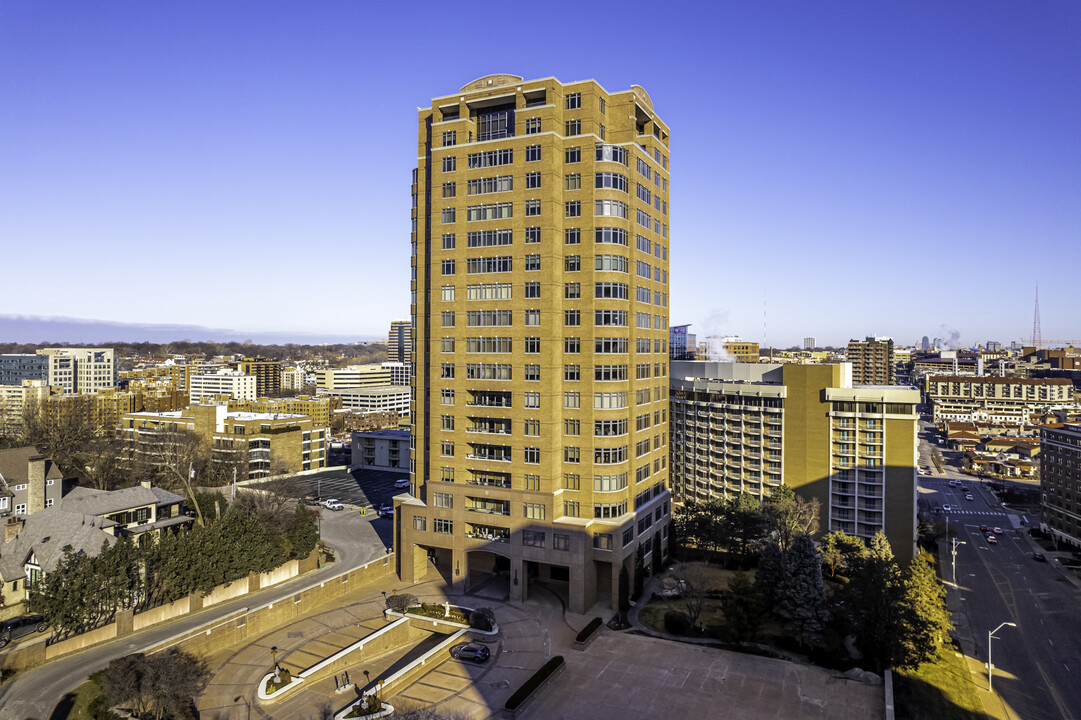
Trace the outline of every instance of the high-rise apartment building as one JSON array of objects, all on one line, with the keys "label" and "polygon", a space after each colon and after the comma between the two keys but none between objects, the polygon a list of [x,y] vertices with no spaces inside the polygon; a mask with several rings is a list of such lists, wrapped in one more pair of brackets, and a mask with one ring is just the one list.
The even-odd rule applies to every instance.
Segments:
[{"label": "high-rise apartment building", "polygon": [[849,340],[844,360],[852,365],[854,384],[885,385],[895,384],[896,380],[894,345],[892,338],[867,336],[864,341]]},{"label": "high-rise apartment building", "polygon": [[189,403],[200,403],[205,398],[220,395],[239,400],[254,400],[259,396],[257,388],[257,378],[238,370],[231,370],[221,369],[215,372],[192,375],[189,382]]},{"label": "high-rise apartment building", "polygon": [[387,343],[387,361],[403,363],[412,363],[412,322],[408,320],[396,320],[391,322]]},{"label": "high-rise apartment building", "polygon": [[1042,529],[1052,534],[1057,541],[1076,547],[1081,546],[1081,471],[1081,423],[1057,423],[1041,427],[1041,479]]},{"label": "high-rise apartment building", "polygon": [[448,582],[461,589],[486,581],[505,583],[512,602],[526,598],[533,577],[563,590],[573,611],[582,612],[600,598],[616,604],[621,568],[633,574],[635,554],[667,553],[669,498],[667,487],[669,132],[641,87],[611,93],[593,80],[563,83],[551,78],[527,81],[512,75],[491,75],[475,81],[419,110],[418,165],[413,178],[413,325],[415,336],[411,496],[398,499],[395,524],[398,570],[404,582],[419,581],[431,561]]},{"label": "high-rise apartment building", "polygon": [[696,345],[697,343],[695,334],[687,332],[690,325],[680,325],[676,326],[670,326],[669,333],[669,357],[673,360],[694,360],[696,355]]},{"label": "high-rise apartment building", "polygon": [[820,531],[839,530],[868,539],[883,530],[899,558],[909,560],[915,552],[916,524],[916,451],[919,392],[915,387],[855,386],[848,363],[824,365],[673,362],[671,388],[671,485],[673,494],[689,501],[748,493],[764,501],[776,486],[787,485],[806,498],[820,502]]},{"label": "high-rise apartment building", "polygon": [[815,337],[808,336],[808,337],[803,338],[803,350],[814,350],[817,346],[817,341]]},{"label": "high-rise apartment building", "polygon": [[282,376],[283,368],[281,362],[263,357],[247,358],[236,361],[232,366],[244,374],[255,376],[257,383],[256,393],[260,397],[276,396],[281,393],[282,385]]},{"label": "high-rise apartment building", "polygon": [[0,385],[21,386],[24,381],[34,381],[47,384],[48,358],[39,354],[0,354]]}]

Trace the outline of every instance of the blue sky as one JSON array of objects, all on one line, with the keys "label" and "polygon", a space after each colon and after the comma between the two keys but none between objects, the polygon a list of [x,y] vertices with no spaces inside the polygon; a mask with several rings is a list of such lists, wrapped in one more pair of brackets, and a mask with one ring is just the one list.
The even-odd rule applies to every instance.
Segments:
[{"label": "blue sky", "polygon": [[789,346],[809,334],[831,344],[873,333],[908,342],[957,330],[962,343],[1019,339],[1031,334],[1035,283],[1039,282],[1043,337],[1081,340],[1081,314],[1073,312],[1081,233],[1081,5],[1073,0],[937,2],[891,2],[507,3],[488,12],[443,3],[287,2],[61,2],[6,0],[0,12],[0,314],[79,317],[123,322],[191,324],[242,330],[383,335],[392,319],[408,315],[409,181],[416,154],[416,108],[485,74],[504,71],[530,78],[595,79],[611,91],[642,84],[672,130],[671,319],[703,334],[739,334],[748,339],[768,342]]}]

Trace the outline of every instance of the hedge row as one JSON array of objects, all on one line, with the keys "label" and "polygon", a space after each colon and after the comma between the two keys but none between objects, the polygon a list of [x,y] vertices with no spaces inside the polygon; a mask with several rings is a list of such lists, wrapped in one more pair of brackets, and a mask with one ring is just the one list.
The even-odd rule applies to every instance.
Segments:
[{"label": "hedge row", "polygon": [[550,659],[514,693],[506,700],[505,709],[511,711],[516,710],[545,681],[564,664],[564,656],[555,656]]},{"label": "hedge row", "polygon": [[600,628],[603,623],[602,619],[599,617],[595,617],[588,625],[579,632],[576,638],[576,642],[583,643],[587,641],[593,633],[594,633]]}]

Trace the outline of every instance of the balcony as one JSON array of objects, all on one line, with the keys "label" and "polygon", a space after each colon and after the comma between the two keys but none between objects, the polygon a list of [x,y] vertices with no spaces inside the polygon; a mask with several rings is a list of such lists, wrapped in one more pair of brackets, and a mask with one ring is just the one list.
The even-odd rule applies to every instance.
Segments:
[{"label": "balcony", "polygon": [[467,523],[466,537],[468,538],[488,541],[501,542],[505,543],[509,541],[510,533],[509,529],[495,526],[491,526]]}]

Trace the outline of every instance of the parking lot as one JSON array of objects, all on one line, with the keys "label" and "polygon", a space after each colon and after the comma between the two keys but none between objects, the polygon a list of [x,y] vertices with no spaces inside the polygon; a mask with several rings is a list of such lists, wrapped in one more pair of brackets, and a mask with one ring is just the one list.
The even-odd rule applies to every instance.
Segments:
[{"label": "parking lot", "polygon": [[408,474],[380,471],[359,469],[350,474],[344,467],[300,476],[307,486],[307,495],[321,499],[336,498],[347,506],[364,507],[370,512],[383,504],[391,504],[393,496],[408,492],[408,488],[395,488],[395,481],[408,480]]}]

